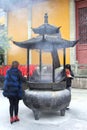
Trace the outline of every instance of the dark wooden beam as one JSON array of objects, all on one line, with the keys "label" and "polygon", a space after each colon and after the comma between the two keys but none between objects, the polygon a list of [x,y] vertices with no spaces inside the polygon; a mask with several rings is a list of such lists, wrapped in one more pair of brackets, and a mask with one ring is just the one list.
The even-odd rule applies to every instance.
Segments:
[{"label": "dark wooden beam", "polygon": [[83,1],[87,1],[87,0],[75,0],[75,2]]}]

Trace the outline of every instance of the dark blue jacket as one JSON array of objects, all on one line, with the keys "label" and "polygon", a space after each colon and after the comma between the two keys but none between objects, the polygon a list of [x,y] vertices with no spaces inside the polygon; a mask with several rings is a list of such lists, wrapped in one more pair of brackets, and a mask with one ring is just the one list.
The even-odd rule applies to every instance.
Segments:
[{"label": "dark blue jacket", "polygon": [[21,99],[23,95],[22,84],[23,78],[20,70],[16,68],[12,68],[7,71],[4,83],[3,91],[3,95],[6,97],[13,97],[11,96],[15,97],[15,96],[19,98],[20,99]]}]

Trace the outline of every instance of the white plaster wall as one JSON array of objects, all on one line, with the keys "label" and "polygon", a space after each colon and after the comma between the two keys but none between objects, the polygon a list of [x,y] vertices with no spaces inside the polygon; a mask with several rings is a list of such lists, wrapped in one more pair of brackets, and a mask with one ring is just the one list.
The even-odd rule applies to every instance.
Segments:
[{"label": "white plaster wall", "polygon": [[[5,26],[7,29],[8,25],[8,14],[9,13],[5,12]],[[7,50],[5,50],[4,59],[5,60],[4,64],[7,65],[7,54],[8,54]]]},{"label": "white plaster wall", "polygon": [[[70,39],[71,41],[76,40],[76,26],[75,23],[76,25],[75,20],[75,1],[74,0],[70,0]],[[76,47],[72,47],[74,48],[70,48],[70,64],[75,64],[76,60]]]},{"label": "white plaster wall", "polygon": [[[28,8],[28,39],[30,39],[32,34],[32,29],[31,31],[32,23],[32,5],[29,5]],[[31,50],[29,52],[29,64],[31,64],[32,63],[32,59]]]}]

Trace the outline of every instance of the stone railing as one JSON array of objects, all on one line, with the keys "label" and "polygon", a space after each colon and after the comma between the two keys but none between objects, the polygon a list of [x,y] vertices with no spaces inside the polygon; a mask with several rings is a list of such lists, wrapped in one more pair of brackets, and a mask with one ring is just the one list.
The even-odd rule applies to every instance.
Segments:
[{"label": "stone railing", "polygon": [[72,65],[72,69],[75,75],[75,77],[73,81],[72,82],[72,87],[77,88],[82,88],[87,89],[87,64],[78,64],[78,62],[74,65]]},{"label": "stone railing", "polygon": [[87,64],[78,64],[78,63],[77,61],[74,65],[70,65],[72,66],[72,69],[76,77],[87,77]]}]

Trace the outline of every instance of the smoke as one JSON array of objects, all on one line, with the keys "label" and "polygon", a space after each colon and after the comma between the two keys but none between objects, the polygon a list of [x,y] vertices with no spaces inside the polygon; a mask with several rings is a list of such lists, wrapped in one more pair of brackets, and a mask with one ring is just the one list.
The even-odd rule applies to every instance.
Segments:
[{"label": "smoke", "polygon": [[28,7],[29,5],[38,4],[39,2],[43,2],[47,0],[0,0],[0,8],[3,8],[5,12],[6,11],[15,10],[15,9],[20,8]]}]

